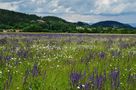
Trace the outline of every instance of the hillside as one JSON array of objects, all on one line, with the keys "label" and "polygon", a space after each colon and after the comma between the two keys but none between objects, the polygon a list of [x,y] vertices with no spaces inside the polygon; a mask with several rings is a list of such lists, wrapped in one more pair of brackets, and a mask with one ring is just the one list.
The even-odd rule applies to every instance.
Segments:
[{"label": "hillside", "polygon": [[0,9],[0,29],[20,29],[24,31],[28,31],[39,32],[43,31],[44,33],[44,31],[49,32],[72,32],[69,30],[75,30],[76,26],[75,24],[68,22],[60,18],[52,16],[42,17],[38,17],[40,16],[26,14],[12,11]]},{"label": "hillside", "polygon": [[91,26],[96,27],[107,27],[120,28],[134,28],[128,24],[124,24],[116,21],[103,21],[96,23],[91,25]]},{"label": "hillside", "polygon": [[11,25],[22,22],[30,22],[32,20],[37,20],[41,18],[35,15],[31,15],[17,12],[6,10],[0,9],[0,24],[6,24]]},{"label": "hillside", "polygon": [[125,24],[120,23],[115,21],[105,21],[93,24],[94,25],[89,25],[89,24],[84,22],[80,22],[80,21],[75,23],[69,22],[61,18],[53,16],[49,16],[41,17],[36,15],[32,15],[18,12],[6,10],[0,9],[0,31],[3,32],[4,31],[9,32],[15,32],[17,30],[24,32],[51,32],[55,33],[55,32],[59,33],[59,32],[76,33],[136,33],[136,31],[132,26]]}]

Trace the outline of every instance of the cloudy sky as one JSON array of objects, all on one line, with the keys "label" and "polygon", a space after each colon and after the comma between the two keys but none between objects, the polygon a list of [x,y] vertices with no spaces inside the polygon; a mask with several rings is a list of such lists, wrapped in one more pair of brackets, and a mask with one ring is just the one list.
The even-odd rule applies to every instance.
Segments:
[{"label": "cloudy sky", "polygon": [[0,0],[0,7],[1,9],[5,9],[22,12],[26,13],[35,14],[42,16],[46,16],[49,15],[54,16],[58,16],[65,19],[69,21],[75,22],[77,21],[92,22],[92,23],[100,21],[109,20],[114,20],[126,23],[136,23],[136,0]]}]

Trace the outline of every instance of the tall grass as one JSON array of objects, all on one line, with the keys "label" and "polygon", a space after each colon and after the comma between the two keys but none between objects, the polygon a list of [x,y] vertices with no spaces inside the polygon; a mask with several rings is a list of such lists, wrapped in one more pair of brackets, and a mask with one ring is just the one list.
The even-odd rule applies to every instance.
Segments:
[{"label": "tall grass", "polygon": [[136,35],[99,35],[77,34],[6,34],[0,35],[1,39],[0,40],[0,90],[135,90],[136,88]]}]

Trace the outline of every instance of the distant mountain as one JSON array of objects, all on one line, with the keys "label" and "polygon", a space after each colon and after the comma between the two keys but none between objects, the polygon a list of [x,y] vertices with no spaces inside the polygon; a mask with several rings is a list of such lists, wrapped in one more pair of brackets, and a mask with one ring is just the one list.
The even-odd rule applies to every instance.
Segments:
[{"label": "distant mountain", "polygon": [[116,21],[103,21],[96,23],[91,25],[91,26],[96,27],[109,27],[122,28],[134,28],[132,26],[128,24],[124,24]]}]

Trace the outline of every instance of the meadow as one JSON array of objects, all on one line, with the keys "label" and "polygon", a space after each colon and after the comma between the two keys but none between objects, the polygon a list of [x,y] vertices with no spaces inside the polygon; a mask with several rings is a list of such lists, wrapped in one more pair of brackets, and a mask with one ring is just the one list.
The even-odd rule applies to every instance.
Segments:
[{"label": "meadow", "polygon": [[86,34],[35,34],[27,33],[15,34],[17,33],[9,34],[2,34],[1,32],[0,37],[0,90],[136,90],[136,35],[116,35]]}]

